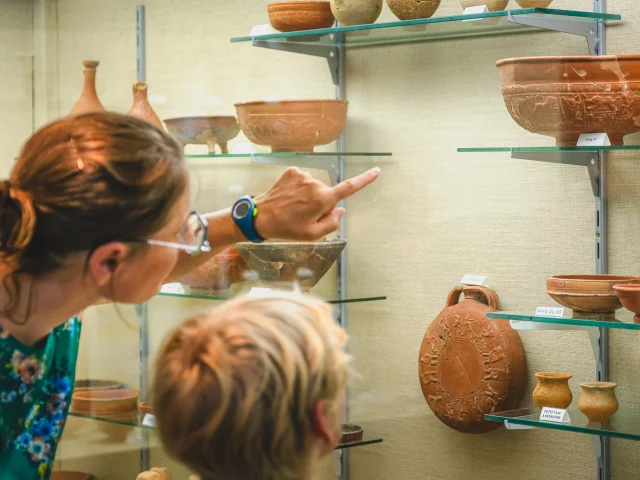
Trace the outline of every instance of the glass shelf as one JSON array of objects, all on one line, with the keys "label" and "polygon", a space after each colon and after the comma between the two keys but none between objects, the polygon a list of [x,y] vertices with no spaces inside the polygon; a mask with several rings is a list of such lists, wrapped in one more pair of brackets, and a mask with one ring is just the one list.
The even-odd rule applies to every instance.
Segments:
[{"label": "glass shelf", "polygon": [[236,158],[295,158],[295,159],[308,157],[311,158],[338,157],[385,157],[392,156],[392,153],[382,152],[279,152],[277,153],[258,153],[224,154],[199,154],[185,155],[186,158],[197,159],[209,158],[213,159]]},{"label": "glass shelf", "polygon": [[480,153],[484,152],[495,153],[503,152],[520,153],[533,152],[531,153],[542,152],[580,152],[603,151],[635,151],[640,150],[640,145],[621,145],[617,146],[585,146],[559,147],[555,146],[535,147],[480,147],[458,148],[457,151],[461,153]]},{"label": "glass shelf", "polygon": [[509,19],[518,16],[534,17],[542,21],[548,19],[554,21],[562,20],[568,22],[591,23],[595,20],[622,20],[620,15],[567,10],[533,8],[477,14],[445,16],[414,20],[389,22],[345,27],[336,27],[314,30],[238,37],[232,38],[230,42],[256,42],[267,41],[274,43],[302,45],[306,43],[315,46],[335,47],[338,38],[344,38],[343,45],[350,48],[421,42],[442,39],[525,32],[539,30],[538,28],[520,25]]},{"label": "glass shelf", "polygon": [[569,407],[569,414],[572,422],[568,424],[561,424],[539,421],[540,411],[536,408],[530,408],[484,415],[486,420],[505,424],[507,428],[518,429],[512,425],[518,425],[528,427],[541,428],[593,435],[640,441],[640,416],[639,412],[625,411],[623,407],[614,415],[609,423],[590,423],[584,415],[575,407]]},{"label": "glass shelf", "polygon": [[590,327],[632,330],[640,331],[640,324],[628,323],[617,320],[610,320],[610,321],[595,319],[590,319],[586,317],[581,318],[561,317],[537,316],[533,314],[525,314],[505,312],[492,312],[486,314],[487,318],[505,320],[523,321],[550,324],[559,325],[568,325],[582,327]]},{"label": "glass shelf", "polygon": [[[184,293],[162,292],[157,295],[161,297],[170,297],[219,301],[223,301],[231,299],[233,295],[224,295],[213,293],[209,293],[205,291],[199,292],[193,290]],[[350,296],[350,298],[341,299],[336,295],[317,295],[330,304],[337,304],[356,303],[376,301],[382,301],[387,299],[387,297],[383,295],[357,296]]]},{"label": "glass shelf", "polygon": [[[94,415],[74,413],[70,413],[70,416],[80,418],[98,421],[112,424],[144,429],[151,430],[155,430],[155,427],[143,424],[140,416],[134,421],[122,421],[105,418]],[[341,445],[336,448],[338,450],[374,444],[383,442],[383,439],[379,438],[370,438],[365,435],[362,441]]]}]

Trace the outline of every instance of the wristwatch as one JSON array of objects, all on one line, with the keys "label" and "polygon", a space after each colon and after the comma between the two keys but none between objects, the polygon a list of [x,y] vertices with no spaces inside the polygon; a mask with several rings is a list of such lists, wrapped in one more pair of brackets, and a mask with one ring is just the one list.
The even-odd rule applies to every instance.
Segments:
[{"label": "wristwatch", "polygon": [[232,209],[232,217],[237,226],[248,240],[253,243],[261,243],[265,241],[265,239],[259,235],[255,227],[255,218],[258,213],[258,208],[252,196],[244,196],[235,203]]}]

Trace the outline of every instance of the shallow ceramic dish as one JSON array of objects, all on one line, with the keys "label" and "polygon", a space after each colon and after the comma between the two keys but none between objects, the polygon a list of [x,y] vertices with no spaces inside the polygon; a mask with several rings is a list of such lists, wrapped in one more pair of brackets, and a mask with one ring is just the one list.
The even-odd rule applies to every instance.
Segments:
[{"label": "shallow ceramic dish", "polygon": [[497,62],[502,82],[502,92],[507,110],[518,125],[533,133],[554,137],[558,146],[575,146],[582,133],[607,133],[613,145],[623,145],[623,136],[639,131],[638,111],[640,111],[640,55],[607,55],[602,56],[526,57],[501,60]]},{"label": "shallow ceramic dish", "polygon": [[335,240],[319,242],[267,242],[260,244],[256,244],[245,242],[237,244],[238,251],[250,269],[257,273],[260,280],[269,284],[276,283],[290,283],[297,280],[302,288],[309,289],[315,286],[336,260],[348,243],[344,240]]},{"label": "shallow ceramic dish", "polygon": [[268,5],[268,12],[271,25],[277,30],[283,32],[310,30],[328,28],[334,24],[335,20],[329,1],[299,1],[295,2],[276,2]]},{"label": "shallow ceramic dish", "polygon": [[250,141],[259,145],[270,146],[273,152],[312,152],[315,146],[325,145],[338,139],[344,130],[346,123],[348,102],[341,100],[284,100],[282,101],[264,101],[237,103],[235,105],[241,129]]},{"label": "shallow ceramic dish", "polygon": [[240,255],[236,247],[230,247],[198,267],[182,278],[181,283],[186,286],[196,289],[216,291],[220,291],[228,289],[232,284],[240,282],[244,280],[243,274],[249,270],[245,262]]},{"label": "shallow ceramic dish", "polygon": [[624,307],[635,314],[634,319],[634,323],[640,323],[640,284],[621,284],[614,285],[613,289]]},{"label": "shallow ceramic dish", "polygon": [[614,285],[622,283],[640,283],[640,278],[633,276],[601,275],[561,275],[552,277],[547,280],[547,293],[559,304],[572,310],[578,316],[586,314],[593,315],[613,316],[616,310],[623,307],[614,290]]},{"label": "shallow ceramic dish", "polygon": [[95,415],[96,416],[107,416],[120,415],[137,410],[138,391],[130,388],[123,389],[103,390],[94,390],[75,392],[72,396],[71,411],[74,413]]},{"label": "shallow ceramic dish", "polygon": [[80,379],[75,381],[74,388],[74,392],[86,391],[95,390],[109,390],[116,389],[125,388],[121,382],[109,380]]},{"label": "shallow ceramic dish", "polygon": [[210,154],[215,154],[215,144],[219,145],[222,154],[228,154],[228,142],[236,137],[239,133],[240,129],[236,118],[232,116],[195,116],[193,117],[185,117],[165,119],[164,122],[168,132],[172,135],[184,146],[188,144],[207,144]]},{"label": "shallow ceramic dish", "polygon": [[359,442],[363,439],[363,431],[362,427],[356,425],[346,424],[342,424],[341,440],[340,445],[356,443]]}]

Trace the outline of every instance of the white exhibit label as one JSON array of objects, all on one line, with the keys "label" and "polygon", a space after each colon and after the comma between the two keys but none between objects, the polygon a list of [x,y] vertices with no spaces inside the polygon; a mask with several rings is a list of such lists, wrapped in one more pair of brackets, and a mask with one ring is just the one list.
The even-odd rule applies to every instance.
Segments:
[{"label": "white exhibit label", "polygon": [[485,276],[479,275],[468,274],[464,275],[460,283],[464,285],[468,285],[481,286],[485,284],[487,277]]},{"label": "white exhibit label", "polygon": [[171,283],[163,285],[161,289],[161,293],[163,293],[184,294],[185,292],[183,287],[181,283],[177,282],[173,282],[175,283]]},{"label": "white exhibit label", "polygon": [[270,293],[272,289],[259,287],[254,287],[250,290],[249,295],[265,295]]},{"label": "white exhibit label", "polygon": [[142,423],[144,426],[151,427],[155,427],[156,425],[155,416],[151,414],[146,414],[143,419]]},{"label": "white exhibit label", "polygon": [[464,9],[463,15],[478,14],[488,13],[489,12],[489,8],[485,5],[478,5],[480,6],[468,7]]},{"label": "white exhibit label", "polygon": [[587,146],[610,146],[611,144],[609,137],[606,133],[591,133],[587,134],[581,134],[578,141],[577,145],[582,147]]},{"label": "white exhibit label", "polygon": [[255,36],[266,35],[275,33],[273,29],[270,24],[260,24],[262,25],[257,25],[253,26],[250,32],[250,36]]},{"label": "white exhibit label", "polygon": [[544,407],[541,412],[540,417],[540,421],[550,422],[555,423],[571,423],[571,421],[567,410],[563,409]]},{"label": "white exhibit label", "polygon": [[556,317],[564,317],[564,307],[537,307],[535,316]]}]

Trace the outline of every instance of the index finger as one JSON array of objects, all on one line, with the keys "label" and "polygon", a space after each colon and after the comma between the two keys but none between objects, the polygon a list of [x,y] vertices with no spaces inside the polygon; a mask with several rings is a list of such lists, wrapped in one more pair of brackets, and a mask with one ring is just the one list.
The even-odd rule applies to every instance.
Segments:
[{"label": "index finger", "polygon": [[352,178],[348,179],[333,187],[333,193],[335,196],[336,202],[343,200],[363,189],[377,179],[380,173],[380,168],[376,167],[364,173]]}]

